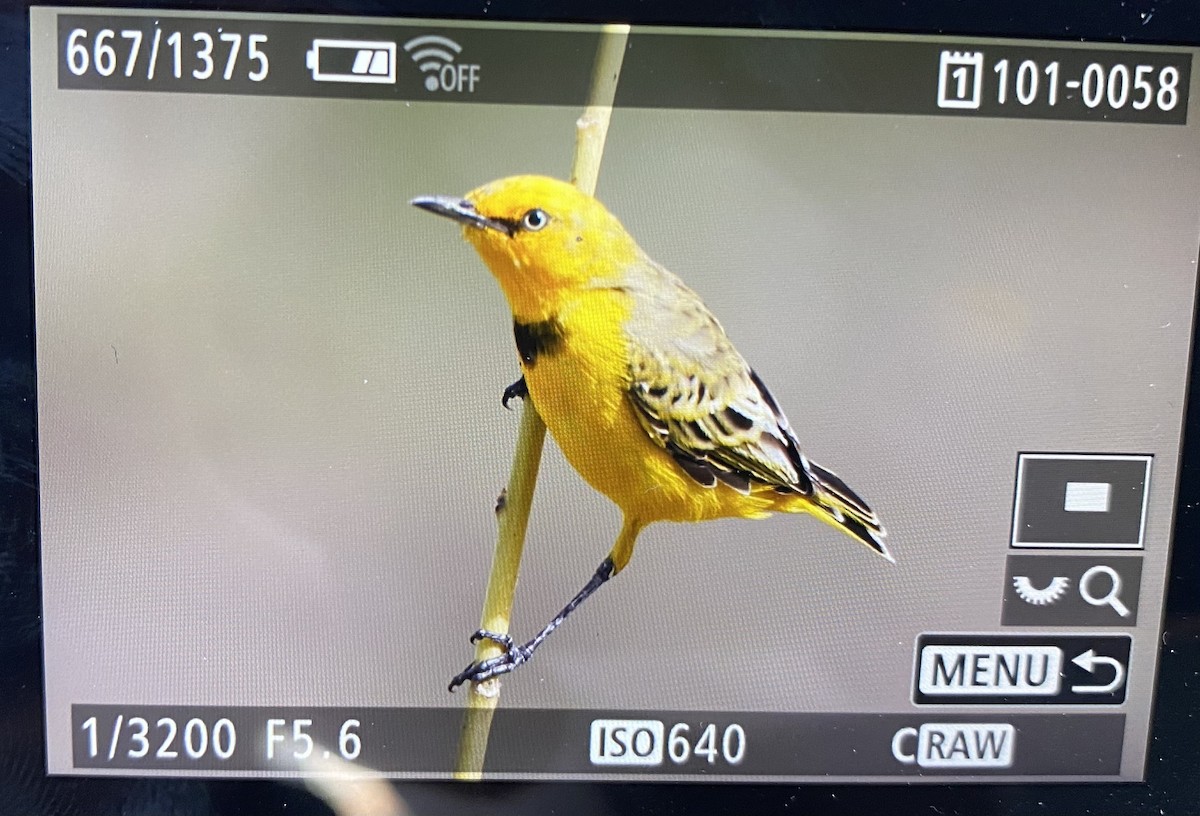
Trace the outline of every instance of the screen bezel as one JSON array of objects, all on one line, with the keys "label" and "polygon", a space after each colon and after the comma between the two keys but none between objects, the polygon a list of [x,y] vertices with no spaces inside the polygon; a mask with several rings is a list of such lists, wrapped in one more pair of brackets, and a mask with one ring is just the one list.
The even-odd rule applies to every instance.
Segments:
[{"label": "screen bezel", "polygon": [[[1063,814],[1171,810],[1200,800],[1200,742],[1194,739],[1197,692],[1194,680],[1200,661],[1200,551],[1178,545],[1200,533],[1199,437],[1187,431],[1200,424],[1200,401],[1188,399],[1175,531],[1146,784],[1051,784],[826,786],[579,783],[397,783],[415,812],[543,812],[569,808],[589,812],[761,812],[860,813],[887,803],[887,812],[994,813],[1054,812]],[[96,813],[117,810],[132,797],[153,801],[148,791],[171,784],[176,795],[207,800],[213,812],[267,811],[326,812],[325,806],[299,786],[290,783],[155,777],[162,783],[131,778],[45,777],[44,713],[38,566],[31,215],[28,14],[24,4],[3,14],[9,28],[25,34],[0,55],[0,72],[23,106],[16,118],[24,132],[6,138],[24,155],[25,179],[0,176],[0,205],[4,213],[0,244],[13,263],[5,264],[6,313],[0,321],[0,354],[18,363],[16,379],[0,395],[0,430],[13,434],[3,448],[8,478],[0,484],[4,518],[18,521],[10,540],[0,545],[13,566],[9,590],[0,605],[0,672],[0,720],[6,723],[0,751],[12,754],[0,783],[31,803]],[[1068,3],[967,4],[879,2],[791,8],[762,1],[729,6],[712,1],[642,5],[632,0],[608,0],[600,4],[537,0],[519,8],[494,5],[490,0],[411,0],[386,5],[364,0],[179,3],[161,4],[187,10],[329,13],[374,16],[447,17],[490,21],[601,22],[938,34],[1200,46],[1200,16],[1180,7],[1104,2],[1081,10]]]}]

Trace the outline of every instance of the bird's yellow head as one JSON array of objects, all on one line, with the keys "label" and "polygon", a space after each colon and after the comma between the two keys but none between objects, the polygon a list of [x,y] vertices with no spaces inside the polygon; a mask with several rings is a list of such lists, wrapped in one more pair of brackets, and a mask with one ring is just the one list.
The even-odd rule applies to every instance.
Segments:
[{"label": "bird's yellow head", "polygon": [[624,269],[639,256],[641,251],[619,222],[597,200],[565,182],[546,177],[529,175],[504,178],[481,186],[462,197],[427,196],[413,199],[413,205],[461,222],[465,239],[472,243],[502,287],[515,317],[522,322],[535,322],[553,317],[574,296],[585,289],[617,285]]}]

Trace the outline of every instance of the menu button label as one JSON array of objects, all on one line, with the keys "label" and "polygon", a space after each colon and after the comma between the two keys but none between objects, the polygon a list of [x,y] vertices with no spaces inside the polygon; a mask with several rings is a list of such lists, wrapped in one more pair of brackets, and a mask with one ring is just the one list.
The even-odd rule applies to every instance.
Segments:
[{"label": "menu button label", "polygon": [[1055,646],[1017,645],[966,646],[962,645],[925,645],[921,651],[918,689],[922,694],[942,696],[1007,696],[1011,695],[1052,696],[1059,694],[1063,659],[1063,651]]},{"label": "menu button label", "polygon": [[1131,642],[1129,635],[1017,635],[928,633],[919,635],[914,657],[913,702],[918,705],[1119,705],[1125,700]]}]

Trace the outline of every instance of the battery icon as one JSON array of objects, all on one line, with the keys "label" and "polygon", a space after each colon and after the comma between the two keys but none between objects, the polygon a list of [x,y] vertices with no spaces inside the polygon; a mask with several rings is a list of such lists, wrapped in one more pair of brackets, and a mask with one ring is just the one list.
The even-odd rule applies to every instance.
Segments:
[{"label": "battery icon", "polygon": [[315,81],[383,84],[395,84],[397,44],[393,42],[328,39],[313,39],[311,48],[306,54],[306,67],[310,70]]}]

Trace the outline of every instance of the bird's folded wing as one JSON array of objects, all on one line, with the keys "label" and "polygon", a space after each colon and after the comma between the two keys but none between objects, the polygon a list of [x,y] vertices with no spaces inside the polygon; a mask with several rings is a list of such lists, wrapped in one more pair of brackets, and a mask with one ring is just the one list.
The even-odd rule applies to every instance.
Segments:
[{"label": "bird's folded wing", "polygon": [[654,441],[665,449],[696,482],[712,488],[719,480],[745,493],[756,483],[783,491],[811,494],[813,488],[806,466],[786,419],[767,390],[726,337],[720,325],[695,294],[670,276],[658,279],[658,286],[637,292],[637,304],[625,329],[630,340],[629,397],[641,424]]}]

